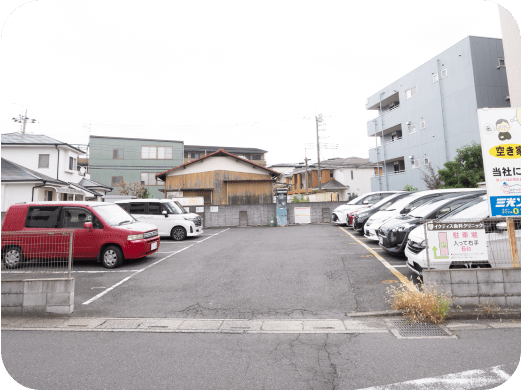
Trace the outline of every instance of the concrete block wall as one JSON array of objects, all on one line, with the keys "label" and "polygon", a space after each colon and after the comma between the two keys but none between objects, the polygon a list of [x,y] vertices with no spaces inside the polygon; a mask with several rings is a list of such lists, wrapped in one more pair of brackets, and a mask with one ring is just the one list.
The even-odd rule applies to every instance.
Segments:
[{"label": "concrete block wall", "polygon": [[[203,219],[203,228],[210,228],[244,226],[269,226],[272,214],[276,225],[276,204],[271,204],[232,205],[218,205],[218,212],[211,212],[211,206],[204,206],[204,213],[198,213]],[[343,200],[339,202],[322,202],[288,203],[287,207],[288,213],[288,224],[295,224],[294,207],[310,207],[311,223],[331,222],[331,212],[340,205],[346,204]],[[190,212],[195,212],[196,207],[190,206]]]},{"label": "concrete block wall", "polygon": [[52,279],[35,279],[13,280],[2,280],[1,285],[1,299],[2,315],[9,314],[36,313],[40,313],[71,314],[74,309],[74,290],[75,282],[73,278],[69,279],[65,278],[54,278]]},{"label": "concrete block wall", "polygon": [[427,270],[423,270],[423,280],[425,287],[436,290],[439,293],[448,292],[454,296],[453,307],[459,306],[463,307],[468,306],[475,307],[489,303],[504,307],[517,308],[521,307],[521,268],[490,268],[488,269],[478,268],[476,269]]}]

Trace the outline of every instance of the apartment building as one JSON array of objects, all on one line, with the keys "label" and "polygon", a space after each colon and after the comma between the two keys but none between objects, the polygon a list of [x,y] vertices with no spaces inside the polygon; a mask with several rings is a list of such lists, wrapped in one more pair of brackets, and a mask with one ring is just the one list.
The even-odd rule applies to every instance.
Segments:
[{"label": "apartment building", "polygon": [[165,194],[158,190],[164,188],[164,183],[155,178],[156,174],[183,163],[183,141],[135,138],[131,138],[96,136],[90,136],[89,147],[89,172],[93,181],[115,188],[113,194],[119,194],[118,186],[121,181],[130,182],[142,181],[147,186],[152,198],[164,198]]},{"label": "apartment building", "polygon": [[459,42],[409,73],[374,94],[367,99],[366,109],[378,111],[378,117],[367,122],[367,135],[374,138],[374,147],[369,150],[369,161],[376,165],[375,174],[371,181],[371,191],[386,190],[401,190],[408,184],[423,190],[427,188],[421,178],[421,174],[430,164],[435,170],[443,168],[444,163],[455,158],[458,149],[473,142],[480,142],[477,113],[477,108],[490,107],[510,107],[505,58],[501,39],[469,36]]}]

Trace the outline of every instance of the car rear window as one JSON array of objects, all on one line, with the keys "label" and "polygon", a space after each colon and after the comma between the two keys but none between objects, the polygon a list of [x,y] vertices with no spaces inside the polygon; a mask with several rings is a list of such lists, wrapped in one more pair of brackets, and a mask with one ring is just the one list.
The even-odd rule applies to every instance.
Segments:
[{"label": "car rear window", "polygon": [[130,213],[133,214],[145,214],[145,203],[141,203],[133,202],[131,203],[130,204]]},{"label": "car rear window", "polygon": [[34,207],[29,207],[28,210],[25,225],[25,227],[32,228],[57,228],[59,224],[60,220],[60,206],[36,206]]}]

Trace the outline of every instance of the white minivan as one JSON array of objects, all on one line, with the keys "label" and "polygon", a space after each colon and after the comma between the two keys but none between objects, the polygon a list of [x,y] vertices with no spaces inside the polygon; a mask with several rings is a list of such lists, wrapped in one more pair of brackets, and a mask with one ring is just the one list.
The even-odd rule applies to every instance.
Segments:
[{"label": "white minivan", "polygon": [[114,202],[128,212],[139,221],[155,225],[158,228],[159,236],[168,236],[177,241],[183,240],[187,237],[200,235],[203,233],[202,220],[198,214],[188,213],[179,202],[169,199],[128,199]]}]

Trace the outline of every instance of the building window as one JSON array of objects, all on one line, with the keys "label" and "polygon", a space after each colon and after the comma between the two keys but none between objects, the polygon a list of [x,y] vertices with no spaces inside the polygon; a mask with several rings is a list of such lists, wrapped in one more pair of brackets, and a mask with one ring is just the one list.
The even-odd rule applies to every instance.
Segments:
[{"label": "building window", "polygon": [[44,201],[52,201],[53,199],[53,191],[45,190],[44,195]]},{"label": "building window", "polygon": [[443,78],[447,77],[447,69],[443,69],[441,72],[441,77]]},{"label": "building window", "polygon": [[329,170],[329,178],[334,178],[334,171],[333,170]]},{"label": "building window", "polygon": [[49,154],[39,154],[39,157],[38,168],[49,168]]},{"label": "building window", "polygon": [[261,160],[261,155],[259,154],[252,154],[252,160]]},{"label": "building window", "polygon": [[425,129],[426,127],[425,121],[421,121],[420,125],[421,129]]},{"label": "building window", "polygon": [[161,184],[163,183],[158,180],[156,180],[155,175],[158,173],[145,172],[147,173],[141,173],[140,180],[146,185],[150,185],[154,186],[159,185],[163,185]]},{"label": "building window", "polygon": [[73,171],[77,169],[76,168],[77,160],[75,158],[71,157],[69,157],[69,170]]},{"label": "building window", "polygon": [[499,67],[505,67],[505,59],[503,58],[498,58]]},{"label": "building window", "polygon": [[200,157],[200,153],[191,153],[191,158],[194,159],[199,159]]},{"label": "building window", "polygon": [[406,99],[408,99],[416,95],[417,95],[417,86],[415,86],[405,91]]},{"label": "building window", "polygon": [[184,158],[188,159],[190,156],[191,155],[187,152],[184,152]]},{"label": "building window", "polygon": [[416,132],[416,124],[412,124],[408,125],[408,133],[411,134]]},{"label": "building window", "polygon": [[439,80],[439,78],[438,73],[434,73],[432,76],[433,82],[434,83],[438,82]]},{"label": "building window", "polygon": [[121,176],[112,176],[111,185],[113,187],[117,187],[122,180],[123,182],[123,177]]},{"label": "building window", "polygon": [[123,159],[124,157],[124,150],[122,149],[113,149],[113,159]]},{"label": "building window", "polygon": [[412,165],[412,169],[416,169],[420,167],[419,159],[414,159],[416,160],[411,160]]},{"label": "building window", "polygon": [[430,158],[426,157],[424,159],[424,165],[427,166],[429,165],[429,159]]},{"label": "building window", "polygon": [[156,159],[160,160],[173,159],[173,147],[151,146],[142,146],[141,151],[141,159]]},{"label": "building window", "polygon": [[355,171],[351,170],[351,180],[354,180],[354,172]]}]

